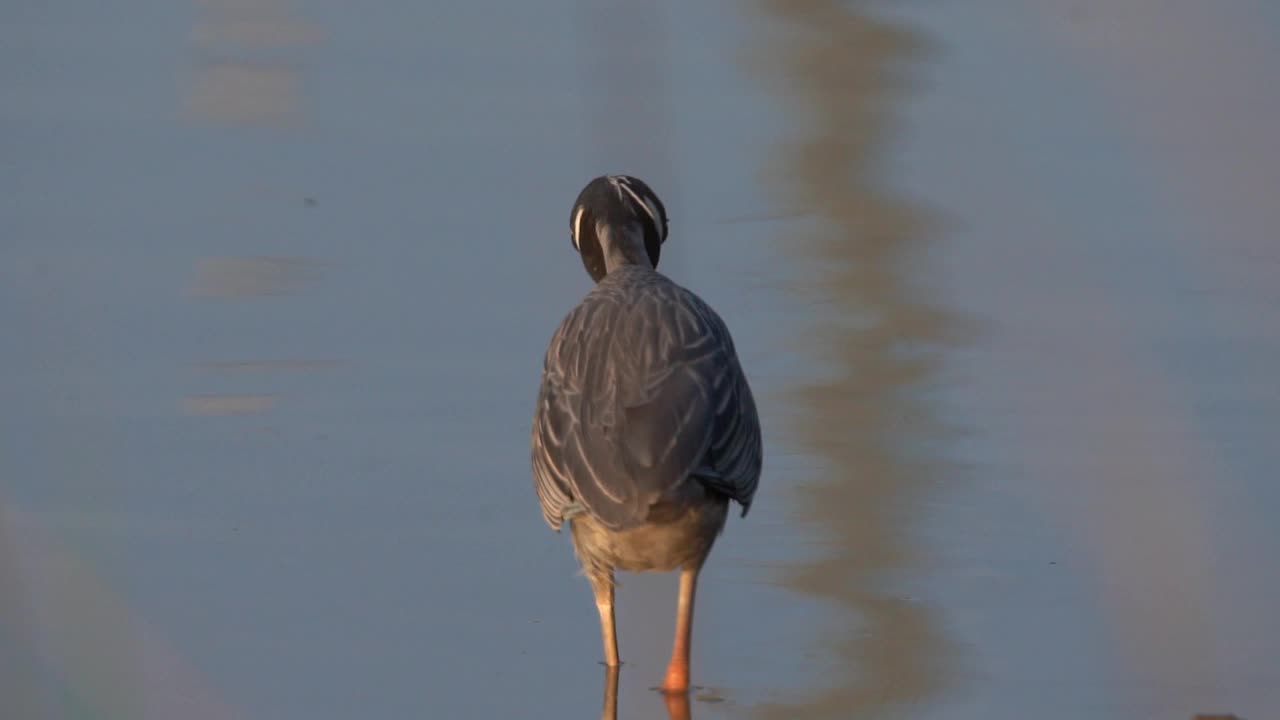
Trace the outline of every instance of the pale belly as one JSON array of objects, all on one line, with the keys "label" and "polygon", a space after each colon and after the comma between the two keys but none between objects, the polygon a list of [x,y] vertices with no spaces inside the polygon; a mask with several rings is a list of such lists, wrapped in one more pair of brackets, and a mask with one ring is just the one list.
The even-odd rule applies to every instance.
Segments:
[{"label": "pale belly", "polygon": [[572,537],[577,555],[588,575],[606,573],[610,569],[633,571],[670,571],[684,567],[697,567],[702,564],[727,520],[728,498],[707,495],[694,502],[680,507],[656,506],[649,523],[622,531],[610,530],[588,515],[579,515],[570,520]]}]

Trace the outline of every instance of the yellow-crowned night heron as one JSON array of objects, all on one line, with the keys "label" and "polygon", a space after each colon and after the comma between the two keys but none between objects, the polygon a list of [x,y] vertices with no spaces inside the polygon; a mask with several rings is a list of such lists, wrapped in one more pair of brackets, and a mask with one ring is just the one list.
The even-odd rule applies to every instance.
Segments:
[{"label": "yellow-crowned night heron", "polygon": [[536,492],[546,521],[557,531],[568,520],[577,556],[593,589],[600,616],[606,665],[619,665],[613,610],[613,571],[681,571],[675,640],[663,688],[673,691],[687,691],[692,616],[697,575],[724,524],[730,499],[739,503],[745,516],[757,487],[762,461],[760,431],[755,403],[724,322],[704,301],[655,270],[668,228],[664,205],[645,183],[627,175],[594,178],[581,192],[570,215],[571,239],[596,287],[565,318],[553,336],[546,356],[532,432],[532,461]]}]

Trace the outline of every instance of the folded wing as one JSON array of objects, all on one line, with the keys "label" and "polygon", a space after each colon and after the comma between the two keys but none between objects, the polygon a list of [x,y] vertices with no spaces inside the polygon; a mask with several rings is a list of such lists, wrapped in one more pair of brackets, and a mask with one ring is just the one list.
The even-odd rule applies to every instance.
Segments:
[{"label": "folded wing", "polygon": [[604,524],[619,530],[645,522],[650,507],[686,482],[700,482],[749,508],[761,469],[761,446],[755,405],[728,332],[720,318],[695,295],[664,279],[628,296],[595,291],[562,322],[548,350],[534,421],[532,444],[535,487],[547,522],[555,529],[576,512],[588,512]]}]

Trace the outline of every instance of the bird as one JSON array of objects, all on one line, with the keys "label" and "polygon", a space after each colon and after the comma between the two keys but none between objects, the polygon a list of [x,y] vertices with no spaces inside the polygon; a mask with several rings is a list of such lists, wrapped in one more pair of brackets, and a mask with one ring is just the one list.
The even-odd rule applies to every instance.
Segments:
[{"label": "bird", "polygon": [[531,433],[533,483],[545,522],[558,533],[567,522],[577,559],[593,591],[601,628],[605,666],[620,666],[614,612],[614,572],[680,572],[673,652],[661,688],[671,694],[689,691],[692,622],[698,575],[726,522],[730,503],[738,503],[745,518],[755,496],[763,462],[761,430],[754,398],[726,323],[698,296],[656,270],[669,225],[664,204],[644,181],[629,175],[603,175],[590,180],[578,195],[570,214],[570,241],[595,285],[565,317],[553,334],[545,355]]}]

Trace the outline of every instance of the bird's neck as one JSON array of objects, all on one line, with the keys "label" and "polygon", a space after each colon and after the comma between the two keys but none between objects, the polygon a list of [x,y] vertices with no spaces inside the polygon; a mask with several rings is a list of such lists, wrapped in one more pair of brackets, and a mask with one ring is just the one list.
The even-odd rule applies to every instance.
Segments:
[{"label": "bird's neck", "polygon": [[597,235],[602,250],[607,274],[623,266],[639,266],[652,269],[653,267],[644,244],[644,235],[642,227],[636,224],[622,226],[603,224],[597,225]]}]

